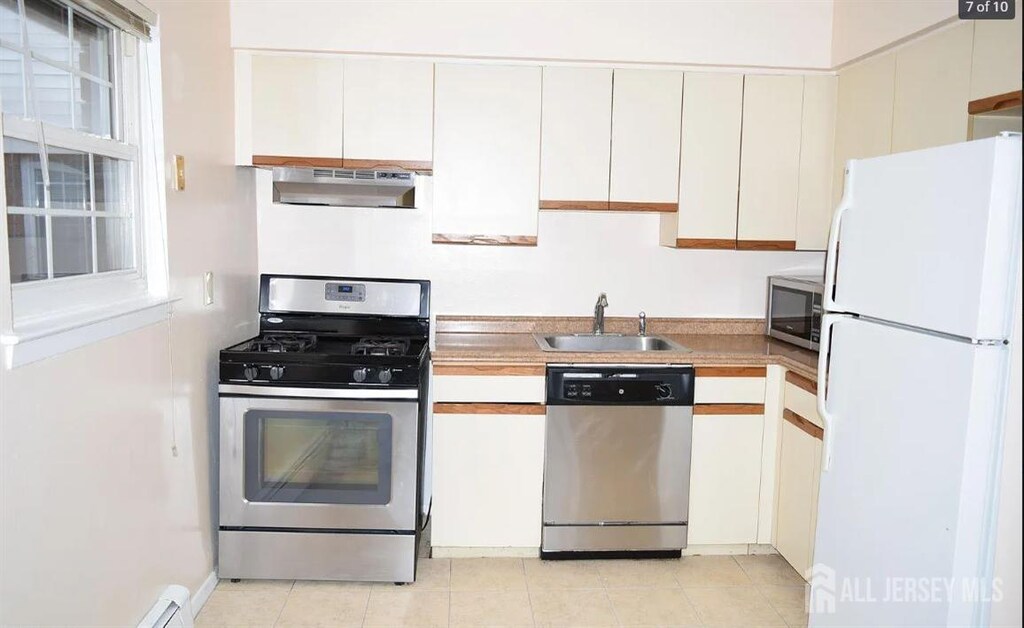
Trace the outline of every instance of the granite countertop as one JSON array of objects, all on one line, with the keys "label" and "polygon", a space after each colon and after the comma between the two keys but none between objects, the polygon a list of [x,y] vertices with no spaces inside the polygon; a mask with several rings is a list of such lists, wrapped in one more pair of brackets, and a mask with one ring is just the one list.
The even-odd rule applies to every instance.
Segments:
[{"label": "granite countertop", "polygon": [[[435,344],[432,354],[433,362],[461,362],[517,364],[574,363],[682,363],[700,365],[736,366],[777,364],[807,378],[816,379],[817,367],[817,353],[763,336],[763,319],[648,319],[648,334],[666,337],[688,348],[691,352],[563,352],[541,351],[532,333],[576,333],[589,331],[589,318],[437,317]],[[636,319],[607,319],[606,329],[610,332],[635,334]]]}]

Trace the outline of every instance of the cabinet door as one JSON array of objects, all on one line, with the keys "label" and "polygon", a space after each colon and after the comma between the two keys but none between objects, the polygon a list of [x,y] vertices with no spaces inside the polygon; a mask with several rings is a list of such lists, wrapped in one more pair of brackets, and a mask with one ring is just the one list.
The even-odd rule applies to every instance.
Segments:
[{"label": "cabinet door", "polygon": [[892,152],[901,152],[966,141],[968,130],[968,107],[970,88],[971,54],[973,43],[974,23],[963,23],[931,35],[898,50],[896,54],[896,73],[893,127]]},{"label": "cabinet door", "polygon": [[848,160],[889,154],[892,146],[892,133],[895,75],[895,54],[885,54],[841,70],[838,75],[838,91],[833,184],[833,205],[837,205],[842,197],[845,165]]},{"label": "cabinet door", "polygon": [[678,213],[662,215],[662,245],[686,248],[735,249],[743,91],[743,75],[716,73],[686,73],[683,100]]},{"label": "cabinet door", "polygon": [[541,113],[541,67],[439,64],[435,67],[435,104],[433,240],[439,243],[490,244],[536,244],[539,197],[539,168]]},{"label": "cabinet door", "polygon": [[545,67],[543,71],[543,103],[542,107],[540,207],[544,209],[607,209],[609,196],[609,173],[612,103],[612,69],[597,68]]},{"label": "cabinet door", "polygon": [[986,98],[1021,90],[1022,84],[1022,31],[1021,14],[1018,5],[1014,20],[979,20],[974,23],[974,35],[971,74],[970,100]]},{"label": "cabinet door", "polygon": [[611,141],[610,209],[625,211],[677,211],[678,195],[679,155],[683,76],[682,72],[643,70],[625,70],[615,69],[614,75]]},{"label": "cabinet door", "polygon": [[697,406],[694,418],[690,489],[688,545],[757,543],[759,497],[761,470],[762,435],[764,414],[703,414],[716,411],[716,406]]},{"label": "cabinet door", "polygon": [[743,108],[737,248],[749,250],[795,250],[802,113],[803,78],[799,76],[749,76],[745,77]]},{"label": "cabinet door", "polygon": [[[544,406],[526,406],[535,414],[435,413],[433,425],[433,467],[432,544],[436,547],[540,547],[544,438]],[[501,412],[499,404],[482,404],[474,410],[491,409]]]},{"label": "cabinet door", "polygon": [[790,421],[782,421],[778,473],[778,500],[776,512],[776,549],[793,567],[796,571],[806,578],[813,559],[814,528],[816,517],[818,479],[821,453],[821,442]]},{"label": "cabinet door", "polygon": [[[343,153],[343,84],[344,68],[341,59],[306,56],[270,55],[252,56],[251,69],[252,154],[256,156],[326,159],[337,159],[339,166]],[[301,159],[285,161],[301,165]]]},{"label": "cabinet door", "polygon": [[801,250],[822,250],[826,248],[833,208],[832,187],[837,88],[837,78],[833,75],[805,76],[804,83],[797,216],[796,249]]},{"label": "cabinet door", "polygon": [[429,62],[405,60],[347,59],[345,63],[344,100],[344,150],[345,168],[397,167],[422,171],[431,169],[433,146],[433,64]]}]

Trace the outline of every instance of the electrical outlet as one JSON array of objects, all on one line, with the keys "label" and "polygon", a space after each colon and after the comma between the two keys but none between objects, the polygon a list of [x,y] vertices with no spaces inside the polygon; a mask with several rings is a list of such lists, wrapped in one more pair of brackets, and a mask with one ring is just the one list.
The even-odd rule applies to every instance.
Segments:
[{"label": "electrical outlet", "polygon": [[208,306],[214,304],[214,276],[212,271],[208,271],[204,273],[203,285],[204,287],[204,305]]}]

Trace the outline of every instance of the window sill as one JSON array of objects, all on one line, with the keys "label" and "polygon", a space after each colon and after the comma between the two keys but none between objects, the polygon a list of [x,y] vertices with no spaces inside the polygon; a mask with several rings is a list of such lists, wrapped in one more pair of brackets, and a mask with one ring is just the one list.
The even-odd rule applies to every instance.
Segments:
[{"label": "window sill", "polygon": [[14,333],[0,335],[0,343],[3,347],[5,366],[10,369],[51,357],[168,319],[171,315],[173,298],[149,298],[119,303],[106,307],[59,317],[52,317],[15,326]]}]

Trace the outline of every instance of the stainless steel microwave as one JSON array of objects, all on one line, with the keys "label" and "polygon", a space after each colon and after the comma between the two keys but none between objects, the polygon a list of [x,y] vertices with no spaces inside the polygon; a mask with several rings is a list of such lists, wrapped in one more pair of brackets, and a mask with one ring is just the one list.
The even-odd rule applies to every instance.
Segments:
[{"label": "stainless steel microwave", "polygon": [[819,346],[822,312],[822,301],[824,289],[823,281],[817,276],[770,276],[768,280],[768,289],[766,322],[767,334],[771,337],[812,350],[817,351]]}]

